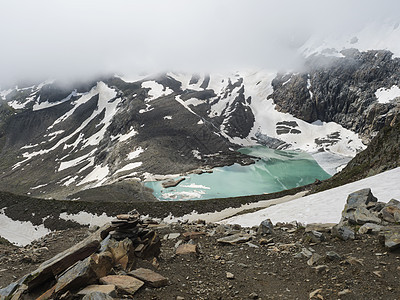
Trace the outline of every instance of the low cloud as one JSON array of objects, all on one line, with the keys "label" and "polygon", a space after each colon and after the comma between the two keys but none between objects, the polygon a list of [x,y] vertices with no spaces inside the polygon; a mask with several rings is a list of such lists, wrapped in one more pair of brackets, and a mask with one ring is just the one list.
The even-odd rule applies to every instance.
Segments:
[{"label": "low cloud", "polygon": [[145,71],[154,72],[169,70],[193,72],[235,70],[245,68],[293,69],[301,65],[302,61],[298,48],[310,37],[340,36],[349,32],[356,32],[372,22],[379,22],[400,20],[400,1],[326,1],[322,0],[288,1],[253,0],[249,1],[223,0],[214,1],[162,0],[136,1],[116,0],[112,1],[96,0],[77,1],[55,0],[15,1],[2,4],[0,22],[0,85],[20,79],[40,80],[46,78],[59,78],[71,80],[78,80],[106,73],[134,74]]}]

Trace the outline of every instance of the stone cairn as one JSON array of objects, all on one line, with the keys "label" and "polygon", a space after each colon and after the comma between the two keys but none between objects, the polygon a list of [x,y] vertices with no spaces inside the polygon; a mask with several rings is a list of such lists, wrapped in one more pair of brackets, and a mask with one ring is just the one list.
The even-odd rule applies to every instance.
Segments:
[{"label": "stone cairn", "polygon": [[[137,268],[138,259],[152,260],[153,264],[157,264],[157,258],[160,253],[161,241],[154,228],[160,225],[149,219],[144,221],[136,210],[126,214],[118,215],[116,219],[100,228],[86,239],[42,264],[38,268],[0,291],[0,299],[37,299],[41,300],[48,299],[75,299],[76,295],[84,296],[96,292],[104,293],[106,298],[100,299],[110,299],[106,297],[119,297],[125,295],[131,296],[143,286],[158,287],[164,286],[169,282],[166,278],[148,269]],[[95,299],[90,297],[82,299]]]},{"label": "stone cairn", "polygon": [[140,218],[140,214],[135,210],[127,214],[117,215],[117,219],[111,221],[111,226],[112,230],[109,234],[110,238],[119,241],[125,240],[127,238],[131,240],[133,244],[135,251],[135,256],[145,259],[158,256],[160,252],[161,242],[158,236],[154,231],[149,228],[152,222],[150,221],[142,221]]}]

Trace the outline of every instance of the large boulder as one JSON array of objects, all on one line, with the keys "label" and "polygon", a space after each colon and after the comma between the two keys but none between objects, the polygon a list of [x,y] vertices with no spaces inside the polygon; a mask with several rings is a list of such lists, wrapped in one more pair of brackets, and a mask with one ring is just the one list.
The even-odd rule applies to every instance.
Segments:
[{"label": "large boulder", "polygon": [[357,191],[350,194],[349,195],[347,199],[347,203],[348,207],[354,207],[365,206],[370,202],[377,202],[377,198],[373,196],[373,195],[370,188],[365,188],[367,189],[362,189]]}]

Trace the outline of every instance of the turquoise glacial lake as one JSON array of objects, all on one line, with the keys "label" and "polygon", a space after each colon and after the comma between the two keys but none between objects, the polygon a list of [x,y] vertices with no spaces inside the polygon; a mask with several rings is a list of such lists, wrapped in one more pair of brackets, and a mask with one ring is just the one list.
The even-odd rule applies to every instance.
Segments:
[{"label": "turquoise glacial lake", "polygon": [[165,188],[162,187],[162,181],[155,181],[145,182],[144,185],[154,190],[154,196],[160,200],[194,200],[242,196],[276,192],[308,184],[313,182],[317,179],[322,180],[332,177],[322,169],[309,153],[297,151],[288,151],[274,150],[264,146],[255,146],[240,149],[239,152],[257,157],[255,164],[244,166],[237,164],[230,166],[214,168],[213,173],[195,174],[185,175],[185,180],[175,187]]}]

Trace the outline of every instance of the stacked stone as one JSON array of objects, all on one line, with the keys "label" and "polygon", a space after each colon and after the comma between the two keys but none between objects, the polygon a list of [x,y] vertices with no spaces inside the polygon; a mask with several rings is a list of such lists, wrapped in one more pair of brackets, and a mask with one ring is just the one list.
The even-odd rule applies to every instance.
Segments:
[{"label": "stacked stone", "polygon": [[121,214],[123,215],[118,215],[116,220],[111,221],[111,225],[113,229],[110,233],[110,237],[118,241],[123,240],[127,238],[134,240],[138,237],[139,227],[138,225],[140,220],[139,219],[139,215],[135,214]]},{"label": "stacked stone", "polygon": [[127,238],[131,240],[134,250],[136,256],[142,258],[157,257],[160,252],[161,242],[159,237],[156,232],[147,227],[150,224],[145,224],[140,218],[140,214],[134,211],[127,214],[117,215],[117,219],[111,221],[112,230],[110,233],[110,238],[119,241],[125,240]]}]

